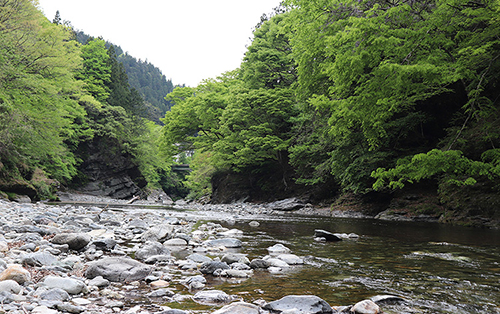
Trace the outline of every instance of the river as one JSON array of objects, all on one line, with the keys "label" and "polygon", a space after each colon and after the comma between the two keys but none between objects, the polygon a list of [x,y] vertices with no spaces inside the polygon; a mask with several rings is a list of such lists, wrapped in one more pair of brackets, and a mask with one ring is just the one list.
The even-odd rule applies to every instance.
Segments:
[{"label": "river", "polygon": [[[288,215],[264,217],[240,217],[229,223],[224,219],[214,219],[225,227],[238,229],[244,232],[242,239],[245,244],[243,248],[235,251],[248,254],[249,259],[266,256],[268,247],[280,242],[290,248],[293,253],[304,258],[305,264],[277,274],[271,274],[266,271],[257,271],[250,279],[233,281],[217,277],[208,279],[212,287],[233,294],[240,295],[245,301],[250,302],[260,299],[272,301],[287,295],[313,294],[320,297],[333,306],[353,304],[361,300],[377,295],[391,294],[404,298],[407,302],[383,306],[385,313],[500,313],[500,231],[452,226],[435,223],[393,222],[370,219],[355,219],[293,216]],[[360,238],[334,242],[316,242],[313,238],[315,228],[338,233],[357,233]],[[249,227],[250,219],[260,222],[260,227]],[[180,308],[197,309],[195,303]]]},{"label": "river", "polygon": [[[267,247],[280,243],[291,249],[291,253],[302,257],[305,263],[278,273],[271,273],[265,270],[256,270],[250,279],[231,279],[207,276],[208,287],[239,296],[243,301],[250,302],[261,300],[271,302],[287,295],[315,295],[323,299],[332,306],[346,306],[377,295],[395,295],[407,301],[393,304],[384,304],[382,308],[386,314],[425,313],[482,313],[487,314],[500,313],[500,230],[471,228],[432,223],[384,221],[373,219],[300,216],[291,214],[281,215],[239,215],[223,212],[184,210],[174,210],[170,208],[146,206],[106,206],[109,210],[128,211],[164,211],[165,216],[175,216],[187,221],[216,222],[227,228],[243,230],[243,247],[227,251],[246,254],[250,260],[268,255]],[[191,300],[192,291],[188,291],[180,282],[190,275],[171,265],[172,280],[171,287],[187,297],[164,306],[186,310],[192,313],[211,313],[220,307],[197,304]],[[314,229],[321,229],[336,233],[355,233],[360,237],[336,242],[318,242],[314,240]],[[130,304],[147,305],[150,301],[139,293],[129,298]],[[181,259],[190,253],[191,249],[172,253]],[[250,221],[259,221],[259,227],[250,227]]]}]

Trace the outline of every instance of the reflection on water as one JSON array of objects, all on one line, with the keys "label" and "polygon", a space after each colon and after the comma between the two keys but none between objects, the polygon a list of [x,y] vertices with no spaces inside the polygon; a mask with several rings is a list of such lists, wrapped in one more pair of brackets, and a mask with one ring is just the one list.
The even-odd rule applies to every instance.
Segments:
[{"label": "reflection on water", "polygon": [[[499,231],[456,227],[431,223],[389,222],[366,219],[312,218],[308,217],[262,219],[258,228],[248,227],[248,220],[229,227],[243,230],[245,246],[241,251],[248,254],[249,258],[261,257],[267,254],[266,248],[279,242],[289,247],[293,253],[305,258],[305,266],[295,266],[279,275],[258,270],[252,278],[234,284],[217,278],[211,280],[212,285],[229,293],[241,294],[246,302],[262,298],[269,302],[291,294],[315,294],[332,305],[348,305],[376,295],[393,294],[407,299],[408,303],[382,306],[386,313],[500,313],[500,266]],[[321,243],[313,241],[314,229],[322,229],[342,233],[358,233],[360,239],[329,243]]]}]

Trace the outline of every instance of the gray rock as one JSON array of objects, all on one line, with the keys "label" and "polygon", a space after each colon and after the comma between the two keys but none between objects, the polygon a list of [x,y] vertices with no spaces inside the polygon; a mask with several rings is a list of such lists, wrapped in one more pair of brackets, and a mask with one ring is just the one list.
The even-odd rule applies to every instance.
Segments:
[{"label": "gray rock", "polygon": [[171,261],[175,259],[173,256],[169,255],[155,255],[147,258],[144,262],[144,263],[149,264],[167,264]]},{"label": "gray rock", "polygon": [[210,247],[218,247],[235,248],[239,248],[243,245],[242,244],[241,240],[234,238],[222,238],[224,239],[220,239],[208,240],[202,243],[205,244],[203,245]]},{"label": "gray rock", "polygon": [[129,228],[133,229],[137,228],[146,230],[147,229],[149,228],[148,224],[146,223],[142,220],[138,219],[135,219],[128,223]]},{"label": "gray rock", "polygon": [[149,258],[150,257],[158,255],[170,255],[170,250],[158,242],[148,241],[145,245],[135,252],[135,258],[143,261]]},{"label": "gray rock", "polygon": [[70,294],[78,294],[83,292],[87,292],[88,290],[84,282],[76,279],[71,278],[67,278],[52,276],[46,276],[43,282],[46,287],[51,288],[59,288],[64,290]]},{"label": "gray rock", "polygon": [[212,261],[212,259],[211,258],[204,255],[199,254],[197,253],[193,253],[186,257],[187,260],[190,260],[197,263],[203,263]]},{"label": "gray rock", "polygon": [[258,268],[267,269],[269,266],[270,268],[270,263],[268,261],[261,259],[255,259],[251,261],[249,266],[253,269],[260,269]]},{"label": "gray rock", "polygon": [[280,243],[278,243],[272,246],[267,248],[267,249],[271,254],[288,253],[291,251],[289,248]]},{"label": "gray rock", "polygon": [[243,263],[235,262],[237,263],[233,263],[230,265],[231,269],[242,270],[249,270],[252,268],[248,265]]},{"label": "gray rock", "polygon": [[182,310],[176,309],[170,309],[168,310],[163,311],[159,312],[154,313],[156,314],[188,314],[188,312]]},{"label": "gray rock", "polygon": [[370,300],[364,300],[355,304],[349,311],[355,313],[360,314],[376,314],[381,313],[379,306],[374,302]]},{"label": "gray rock", "polygon": [[270,265],[270,267],[274,267],[285,268],[290,267],[290,265],[284,261],[280,259],[276,258],[266,258],[266,261],[268,261]]},{"label": "gray rock", "polygon": [[19,233],[37,233],[42,236],[48,235],[52,233],[51,232],[45,229],[43,229],[39,227],[31,225],[22,225],[20,226],[13,226],[12,225],[11,230],[16,232]]},{"label": "gray rock", "polygon": [[376,295],[378,296],[371,297],[370,300],[378,304],[388,304],[401,302],[405,302],[406,300],[400,297],[392,295]]},{"label": "gray rock", "polygon": [[105,279],[101,276],[97,276],[89,281],[89,285],[92,286],[101,287],[105,287],[109,285],[110,284],[109,280]]},{"label": "gray rock", "polygon": [[186,239],[177,238],[173,238],[173,239],[168,240],[163,243],[164,246],[186,246],[188,245],[188,241],[184,240]]},{"label": "gray rock", "polygon": [[304,202],[297,198],[289,198],[282,200],[273,202],[268,204],[267,208],[271,210],[284,211],[291,211],[300,209],[304,207]]},{"label": "gray rock", "polygon": [[0,304],[8,304],[12,302],[16,301],[16,295],[15,295],[10,292],[6,291],[1,291],[0,294]]},{"label": "gray rock", "polygon": [[288,310],[295,309],[301,314],[312,314],[329,313],[333,313],[333,309],[331,307],[327,302],[316,296],[310,295],[290,295],[282,298],[282,299],[268,303],[263,306],[263,309],[272,311],[273,312],[282,312]]},{"label": "gray rock", "polygon": [[225,269],[220,272],[220,276],[226,277],[239,278],[247,278],[251,276],[252,272],[251,270],[249,271],[233,269]]},{"label": "gray rock", "polygon": [[333,233],[331,233],[331,232],[319,229],[316,229],[315,232],[315,237],[318,237],[325,238],[326,241],[341,241],[342,239]]},{"label": "gray rock", "polygon": [[259,307],[253,304],[248,303],[244,302],[234,302],[236,303],[229,304],[214,312],[211,314],[260,314]]},{"label": "gray rock", "polygon": [[128,258],[119,257],[117,258],[107,258],[94,262],[89,263],[89,267],[86,271],[85,276],[90,279],[100,276],[112,282],[120,282],[141,280],[148,276],[153,271],[151,267],[132,259]]},{"label": "gray rock", "polygon": [[231,302],[233,298],[224,292],[219,290],[205,290],[197,292],[193,297],[193,300],[196,302],[201,304],[212,305]]},{"label": "gray rock", "polygon": [[53,265],[58,262],[57,258],[53,255],[49,253],[45,252],[36,252],[34,253],[26,254],[21,257],[21,264],[25,265],[24,264],[32,266],[46,266]]},{"label": "gray rock", "polygon": [[16,281],[12,280],[6,280],[4,281],[0,281],[0,292],[1,292],[5,291],[13,294],[17,294],[21,291],[21,287]]},{"label": "gray rock", "polygon": [[290,265],[299,265],[304,264],[304,263],[303,259],[294,254],[281,254],[275,257],[285,262]]},{"label": "gray rock", "polygon": [[81,306],[78,306],[67,303],[60,303],[62,304],[57,304],[56,306],[59,311],[71,313],[76,314],[80,313],[86,310],[85,309],[85,308]]},{"label": "gray rock", "polygon": [[69,296],[68,292],[60,288],[54,288],[44,291],[39,294],[39,298],[44,300],[61,301],[66,301],[70,300],[70,296]]},{"label": "gray rock", "polygon": [[141,240],[145,242],[148,241],[154,241],[159,242],[167,240],[171,238],[174,230],[173,226],[169,224],[161,224],[163,225],[156,226],[147,230],[141,237]]},{"label": "gray rock", "polygon": [[79,250],[83,248],[88,245],[92,238],[88,235],[83,233],[61,233],[63,234],[58,234],[53,238],[52,239],[52,243],[57,244],[68,244],[70,249],[75,250]]},{"label": "gray rock", "polygon": [[163,288],[152,291],[152,292],[147,294],[148,297],[166,297],[164,296],[171,297],[175,295],[175,293],[170,289]]},{"label": "gray rock", "polygon": [[101,250],[110,251],[114,249],[117,244],[117,241],[113,239],[109,238],[104,238],[106,239],[99,239],[92,242],[92,244],[96,246],[96,248]]},{"label": "gray rock", "polygon": [[207,281],[204,277],[200,275],[196,275],[196,276],[189,277],[187,278],[183,281],[182,282],[183,285],[191,289],[200,289],[204,287],[207,282]]},{"label": "gray rock", "polygon": [[231,268],[224,262],[212,261],[210,262],[203,263],[200,269],[200,272],[204,274],[213,274],[216,270],[220,269],[222,270]]},{"label": "gray rock", "polygon": [[232,253],[228,253],[223,256],[221,260],[222,262],[226,262],[229,265],[235,263],[239,261],[244,257],[246,257],[246,255],[244,254]]}]

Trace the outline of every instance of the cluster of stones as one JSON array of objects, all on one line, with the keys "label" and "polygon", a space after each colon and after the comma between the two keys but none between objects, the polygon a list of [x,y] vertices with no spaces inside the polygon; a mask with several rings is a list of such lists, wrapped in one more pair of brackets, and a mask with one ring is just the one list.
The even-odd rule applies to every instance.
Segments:
[{"label": "cluster of stones", "polygon": [[[278,313],[290,314],[321,313],[379,313],[380,309],[376,303],[385,301],[391,297],[363,301],[353,306],[333,308],[317,296],[287,296],[279,300],[268,302],[261,300],[254,303],[243,302],[240,298],[206,287],[206,276],[217,276],[233,278],[248,278],[258,269],[275,273],[305,262],[302,258],[290,252],[288,248],[279,243],[268,248],[269,255],[249,260],[245,254],[233,253],[227,250],[242,247],[243,243],[238,238],[243,233],[235,229],[230,230],[214,223],[197,224],[197,219],[186,216],[181,218],[170,216],[162,211],[122,211],[80,206],[52,206],[41,203],[33,204],[18,204],[0,200],[0,297],[0,313],[26,314],[87,313],[152,313],[173,314],[192,313],[184,310],[173,309],[165,305],[171,302],[178,304],[190,300],[203,304],[224,306],[212,313],[222,314],[237,313],[247,314]],[[176,258],[173,253],[181,250],[189,252],[184,258]],[[326,234],[317,232],[317,237],[325,238]],[[212,259],[206,255],[219,256]]]}]

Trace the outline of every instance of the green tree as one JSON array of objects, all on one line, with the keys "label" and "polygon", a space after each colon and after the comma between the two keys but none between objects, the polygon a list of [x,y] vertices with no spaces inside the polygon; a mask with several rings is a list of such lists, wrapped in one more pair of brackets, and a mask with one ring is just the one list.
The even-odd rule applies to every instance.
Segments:
[{"label": "green tree", "polygon": [[107,100],[110,94],[109,84],[111,83],[111,64],[110,64],[108,52],[105,46],[105,41],[101,39],[91,39],[87,44],[83,45],[81,49],[82,53],[83,65],[82,69],[78,77],[85,82],[85,89],[96,99],[101,102],[103,102]]},{"label": "green tree", "polygon": [[77,159],[71,151],[72,145],[81,139],[92,135],[84,121],[85,112],[78,102],[82,92],[81,85],[73,77],[80,64],[79,48],[76,42],[70,40],[72,33],[65,26],[52,24],[38,11],[31,1],[12,0],[3,2],[0,7],[0,185],[9,187],[9,182],[22,182],[29,185],[36,168],[41,168],[47,175],[61,182],[69,180],[76,172]]},{"label": "green tree", "polygon": [[[402,2],[368,1],[337,1],[333,0],[313,1],[287,1],[295,8],[290,15],[291,42],[299,73],[299,91],[310,110],[317,112],[326,112],[328,119],[328,134],[334,142],[327,160],[333,174],[336,178],[348,178],[343,187],[355,186],[369,178],[370,170],[390,163],[396,158],[432,148],[452,121],[451,116],[455,113],[467,112],[469,116],[490,115],[497,110],[492,105],[496,96],[492,91],[499,77],[491,71],[498,66],[498,39],[491,35],[498,32],[498,1],[484,1],[479,4],[468,1]],[[365,175],[361,178],[349,174],[361,169],[354,164],[367,166],[367,162],[373,164],[361,172]],[[443,100],[445,94],[455,102]],[[350,156],[351,161],[346,163],[345,155]],[[468,124],[469,117],[459,127]],[[442,124],[437,129],[436,120]],[[365,182],[364,189],[370,188]],[[458,130],[456,138],[461,137]],[[450,93],[467,97],[454,96]],[[477,105],[480,98],[482,105]],[[447,117],[443,112],[449,112]]]}]

